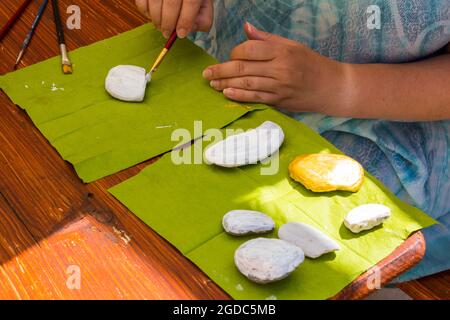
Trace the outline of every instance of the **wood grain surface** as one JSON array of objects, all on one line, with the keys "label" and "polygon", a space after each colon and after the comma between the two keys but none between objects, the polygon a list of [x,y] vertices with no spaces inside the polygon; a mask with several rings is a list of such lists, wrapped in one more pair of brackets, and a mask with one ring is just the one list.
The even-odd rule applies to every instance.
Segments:
[{"label": "wood grain surface", "polygon": [[[160,237],[117,201],[107,192],[108,188],[134,175],[157,159],[152,160],[86,186],[79,180],[70,164],[64,162],[34,126],[26,114],[12,103],[4,93],[0,93],[0,299],[230,299],[224,292],[166,241]],[[101,0],[97,1],[59,0],[63,19],[67,19],[66,8],[70,5],[78,5],[82,10],[81,30],[66,30],[67,47],[72,50],[131,29],[145,23],[130,0]],[[421,233],[417,233],[392,255],[380,263],[383,284],[420,260],[424,251],[424,242]],[[59,52],[51,12],[48,8],[20,68],[56,56]],[[0,75],[11,70],[22,41],[31,23],[40,1],[33,1],[23,16],[0,45]],[[401,287],[411,295],[423,298],[424,291],[434,298],[448,297],[448,273],[445,277],[447,282],[446,293],[429,289],[427,284],[434,285],[434,281],[418,282]],[[370,291],[366,284],[371,271],[344,290],[337,298],[353,299],[365,297]],[[4,24],[23,0],[3,0],[0,5],[0,25]],[[80,268],[81,284],[79,289],[67,285],[72,265]]]}]

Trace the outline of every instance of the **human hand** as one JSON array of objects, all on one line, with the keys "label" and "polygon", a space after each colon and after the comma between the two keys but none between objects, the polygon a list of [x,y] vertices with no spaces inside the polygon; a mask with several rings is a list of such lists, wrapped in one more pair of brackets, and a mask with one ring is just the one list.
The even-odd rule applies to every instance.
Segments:
[{"label": "human hand", "polygon": [[282,37],[261,31],[247,23],[244,27],[249,40],[234,48],[231,54],[231,61],[209,67],[204,71],[203,76],[210,81],[213,88],[220,91],[229,99],[244,102],[266,103],[282,109],[300,112],[318,112],[333,115],[341,114],[345,99],[346,69],[344,64],[330,59],[319,54],[299,43]]},{"label": "human hand", "polygon": [[212,0],[136,0],[136,4],[140,12],[150,19],[157,29],[163,33],[164,37],[168,38],[175,29],[179,38],[185,38],[190,32],[197,31],[209,31],[213,22],[213,4]]}]

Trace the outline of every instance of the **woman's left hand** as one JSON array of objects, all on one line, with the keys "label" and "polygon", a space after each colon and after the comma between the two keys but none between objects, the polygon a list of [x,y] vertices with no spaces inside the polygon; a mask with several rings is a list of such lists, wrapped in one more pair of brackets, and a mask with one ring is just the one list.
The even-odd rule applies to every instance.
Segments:
[{"label": "woman's left hand", "polygon": [[231,61],[221,64],[211,66],[204,70],[203,76],[210,81],[213,88],[220,91],[229,99],[244,102],[266,103],[284,110],[302,112],[318,112],[333,115],[338,115],[342,114],[341,106],[345,96],[345,64],[330,59],[319,54],[299,43],[282,37],[261,31],[247,23],[244,27],[249,40],[234,48],[231,54]]}]

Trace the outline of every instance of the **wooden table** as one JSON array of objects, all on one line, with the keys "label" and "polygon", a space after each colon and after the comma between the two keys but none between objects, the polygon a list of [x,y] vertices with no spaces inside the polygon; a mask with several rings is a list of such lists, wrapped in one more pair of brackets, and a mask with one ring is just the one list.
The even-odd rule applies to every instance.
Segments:
[{"label": "wooden table", "polygon": [[[108,188],[136,174],[156,159],[88,185],[83,184],[77,177],[71,165],[63,161],[56,152],[34,126],[26,114],[13,104],[4,93],[0,93],[0,298],[7,299],[230,299],[225,293],[197,268],[117,201],[107,192]],[[60,7],[65,21],[66,6],[75,4],[80,6],[82,14],[81,30],[67,31],[67,44],[71,50],[117,34],[145,23],[131,1],[102,0],[98,1],[60,0]],[[383,284],[418,262],[424,254],[425,243],[421,233],[416,233],[389,257],[379,264]],[[56,42],[51,10],[48,8],[21,66],[30,65],[59,54]],[[23,17],[1,44],[0,74],[10,71],[21,43],[40,2],[35,0]],[[369,293],[366,274],[339,294],[337,298],[361,298]],[[23,0],[4,0],[0,8],[0,25],[5,22]],[[82,287],[74,289],[70,276],[73,271],[72,266],[79,267]]]}]

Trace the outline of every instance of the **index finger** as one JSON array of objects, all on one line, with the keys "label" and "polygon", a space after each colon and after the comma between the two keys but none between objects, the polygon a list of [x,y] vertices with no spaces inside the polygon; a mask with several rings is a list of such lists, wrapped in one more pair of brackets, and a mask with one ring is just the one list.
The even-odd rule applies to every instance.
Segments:
[{"label": "index finger", "polygon": [[179,16],[182,4],[182,0],[163,0],[162,13],[161,29],[163,33],[164,37],[169,38],[171,33],[175,30]]},{"label": "index finger", "polygon": [[195,21],[199,13],[202,2],[202,0],[184,0],[182,6],[180,16],[177,25],[177,33],[180,38],[184,38],[192,29]]},{"label": "index finger", "polygon": [[251,61],[235,60],[207,67],[203,73],[204,78],[211,80],[249,76],[272,77],[272,69],[268,67],[266,62],[256,61]]},{"label": "index finger", "polygon": [[272,60],[276,58],[276,51],[274,47],[276,44],[260,40],[249,40],[237,46],[232,50],[231,55],[231,60],[244,60],[263,61]]}]

